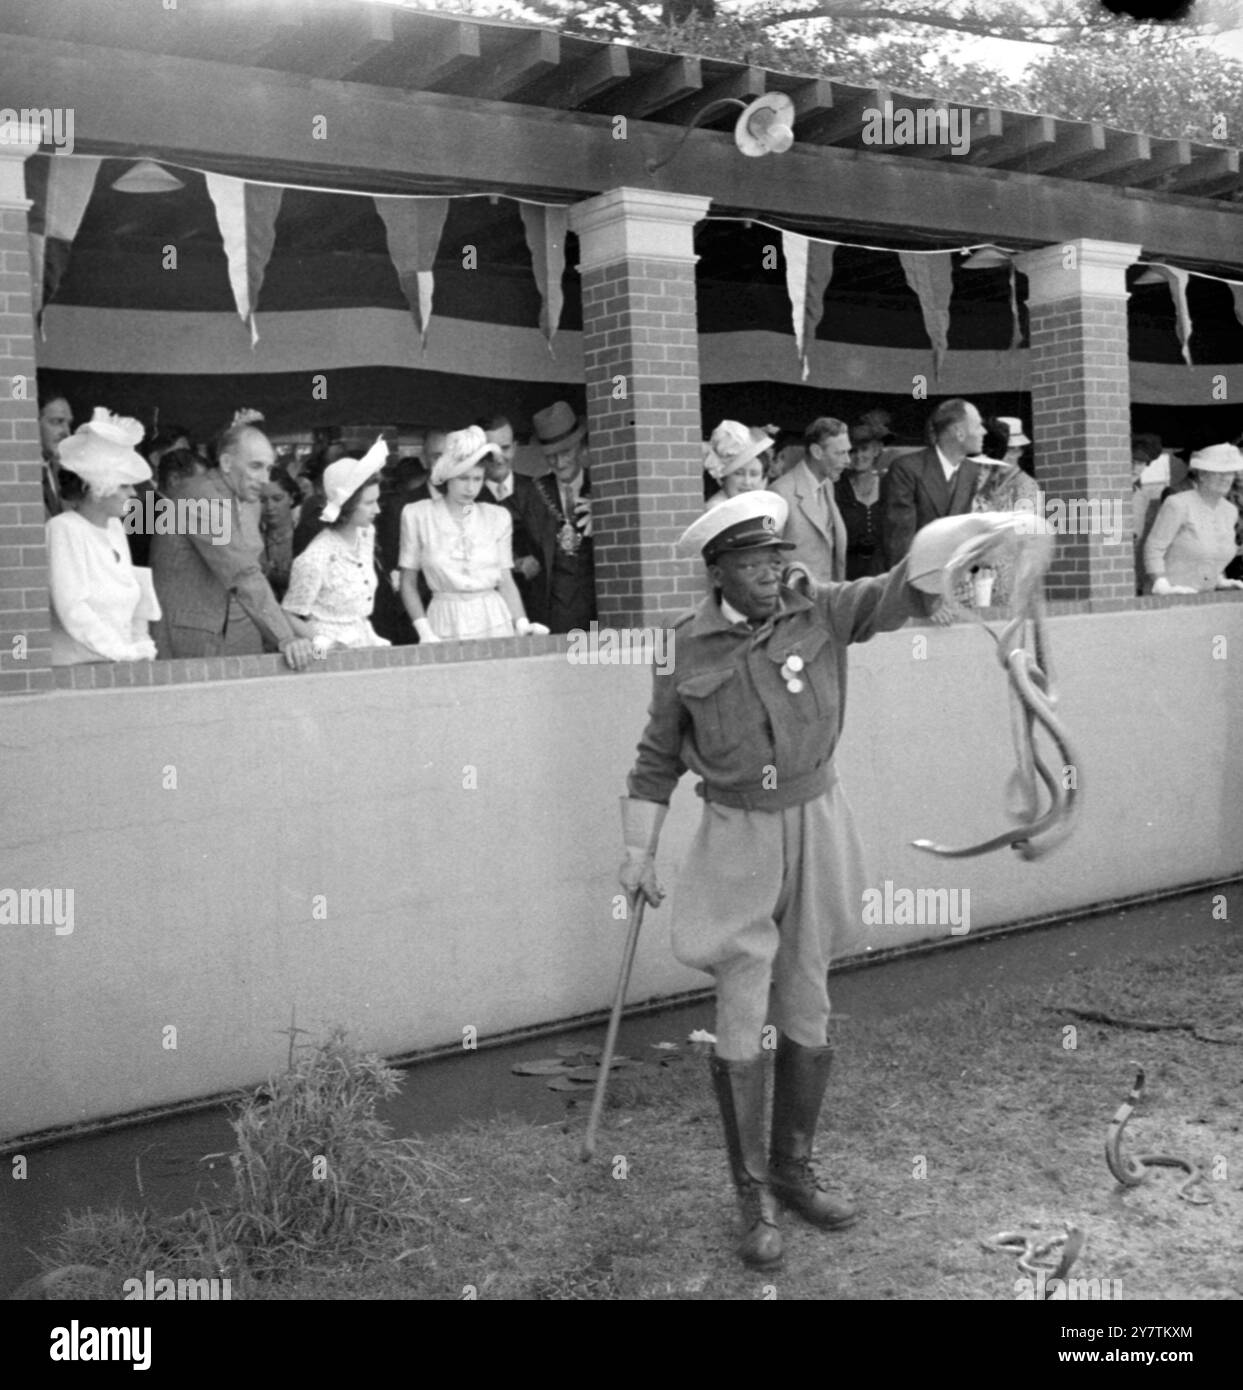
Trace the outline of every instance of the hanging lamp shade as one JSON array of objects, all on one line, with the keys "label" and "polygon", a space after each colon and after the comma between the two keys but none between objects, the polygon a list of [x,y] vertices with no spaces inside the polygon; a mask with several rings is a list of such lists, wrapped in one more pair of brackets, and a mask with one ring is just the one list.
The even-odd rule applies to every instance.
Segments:
[{"label": "hanging lamp shade", "polygon": [[152,160],[141,160],[136,163],[111,185],[115,190],[127,193],[146,194],[173,192],[184,187],[184,182],[175,175]]}]

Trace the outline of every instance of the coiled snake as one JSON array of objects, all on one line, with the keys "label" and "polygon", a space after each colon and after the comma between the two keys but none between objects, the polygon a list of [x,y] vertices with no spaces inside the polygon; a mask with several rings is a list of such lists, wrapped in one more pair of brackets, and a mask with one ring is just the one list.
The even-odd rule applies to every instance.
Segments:
[{"label": "coiled snake", "polygon": [[[946,567],[943,586],[946,602],[958,609],[953,592],[966,570],[1000,545],[1018,545],[1010,621],[997,633],[973,610],[967,611],[996,641],[998,658],[1008,674],[1011,699],[1011,721],[1017,765],[1010,778],[1011,812],[1019,824],[976,845],[955,848],[924,839],[913,842],[916,847],[943,857],[970,857],[1010,846],[1028,861],[1043,856],[1069,835],[1077,812],[1078,761],[1067,734],[1054,712],[1058,701],[1052,683],[1048,639],[1043,620],[1043,577],[1052,558],[1053,538],[1050,534],[1025,534],[1018,515],[1010,533],[975,536],[959,548]],[[1041,757],[1034,740],[1037,723],[1045,730],[1060,756],[1061,768],[1056,773]],[[1038,778],[1050,797],[1048,809],[1041,815]],[[1027,623],[1032,627],[1032,651],[1027,646]],[[1067,769],[1071,772],[1069,787],[1065,785]]]},{"label": "coiled snake", "polygon": [[1142,1066],[1133,1062],[1137,1069],[1134,1085],[1114,1116],[1108,1131],[1105,1148],[1106,1161],[1112,1174],[1120,1184],[1129,1187],[1139,1186],[1148,1176],[1147,1169],[1155,1167],[1168,1167],[1180,1169],[1189,1175],[1176,1191],[1179,1197],[1193,1204],[1206,1204],[1212,1200],[1206,1193],[1194,1193],[1191,1189],[1203,1181],[1205,1176],[1202,1170],[1188,1159],[1166,1154],[1141,1154],[1126,1158],[1121,1153],[1123,1131],[1135,1108],[1139,1104],[1145,1082],[1145,1073]]}]

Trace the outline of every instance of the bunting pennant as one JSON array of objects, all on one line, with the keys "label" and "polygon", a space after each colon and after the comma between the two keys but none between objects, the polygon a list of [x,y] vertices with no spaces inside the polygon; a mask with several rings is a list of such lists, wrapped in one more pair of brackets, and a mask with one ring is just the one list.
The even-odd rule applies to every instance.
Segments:
[{"label": "bunting pennant", "polygon": [[563,304],[562,284],[565,266],[565,245],[569,213],[567,207],[550,207],[520,202],[519,210],[524,226],[527,245],[530,250],[536,283],[541,299],[540,328],[547,340],[550,354],[553,354],[553,338],[559,326]]},{"label": "bunting pennant", "polygon": [[934,378],[938,378],[948,347],[949,307],[952,290],[952,258],[950,253],[935,255],[898,251],[898,255],[908,284],[918,296],[925,327],[933,347],[934,361]]},{"label": "bunting pennant", "polygon": [[389,253],[397,273],[400,285],[413,314],[425,352],[432,311],[435,261],[450,202],[449,198],[431,198],[412,200],[377,197],[374,203],[385,224]]},{"label": "bunting pennant", "polygon": [[1189,344],[1193,329],[1187,302],[1187,286],[1190,273],[1177,267],[1159,263],[1152,263],[1148,268],[1158,273],[1167,283],[1174,301],[1177,321],[1177,332],[1183,357],[1188,367],[1192,366]]},{"label": "bunting pennant", "polygon": [[[33,313],[42,339],[46,336],[43,327],[44,309],[54,298],[69,263],[72,247],[93,191],[101,159],[89,156],[69,159],[53,156],[46,161],[41,219],[31,218],[30,245],[32,268]],[[35,230],[37,221],[42,230]]]},{"label": "bunting pennant", "polygon": [[1233,301],[1235,315],[1240,324],[1243,325],[1243,283],[1229,282]]},{"label": "bunting pennant", "polygon": [[283,194],[282,188],[255,184],[229,176],[210,173],[205,175],[208,190],[213,202],[228,264],[230,283],[239,316],[250,329],[252,351],[258,340],[255,312],[260,289],[275,240],[275,225]]},{"label": "bunting pennant", "polygon": [[782,231],[783,255],[785,259],[787,290],[790,299],[796,348],[802,364],[802,377],[805,381],[809,376],[811,347],[824,310],[824,296],[831,281],[836,243],[811,239],[796,233]]}]

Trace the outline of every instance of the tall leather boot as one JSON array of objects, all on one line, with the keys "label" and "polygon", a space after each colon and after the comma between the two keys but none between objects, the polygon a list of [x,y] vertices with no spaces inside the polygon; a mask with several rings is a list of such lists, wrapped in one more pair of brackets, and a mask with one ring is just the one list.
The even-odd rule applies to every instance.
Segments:
[{"label": "tall leather boot", "polygon": [[814,1048],[803,1047],[780,1034],[776,1055],[771,1148],[770,1184],[777,1197],[812,1224],[825,1229],[843,1229],[855,1222],[859,1213],[847,1203],[831,1196],[811,1161],[818,1118],[831,1067],[833,1050],[830,1045]]},{"label": "tall leather boot", "polygon": [[768,1182],[768,1168],[765,1149],[765,1063],[763,1057],[747,1062],[730,1061],[712,1056],[711,1074],[721,1114],[733,1180],[737,1191],[744,1232],[737,1251],[744,1262],[754,1268],[771,1268],[780,1262],[784,1250],[778,1223],[778,1206]]}]

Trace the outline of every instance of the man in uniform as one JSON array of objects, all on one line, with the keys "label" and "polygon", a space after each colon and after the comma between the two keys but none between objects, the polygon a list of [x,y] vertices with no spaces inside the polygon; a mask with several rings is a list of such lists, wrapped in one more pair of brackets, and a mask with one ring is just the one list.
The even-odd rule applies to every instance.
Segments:
[{"label": "man in uniform", "polygon": [[[627,892],[657,906],[664,895],[653,868],[658,837],[672,791],[688,767],[699,775],[704,814],[679,880],[672,943],[678,960],[715,976],[716,1044],[711,1070],[745,1227],[738,1254],[754,1268],[772,1267],[782,1258],[778,1200],[820,1228],[845,1228],[857,1213],[827,1190],[811,1163],[817,1120],[831,1065],[827,976],[830,960],[859,939],[865,878],[861,846],[832,763],[845,705],[847,647],[926,612],[926,594],[938,589],[943,566],[961,542],[985,532],[1005,533],[1015,518],[981,513],[935,522],[914,538],[908,558],[888,574],[818,587],[803,569],[797,580],[807,592],[782,585],[787,503],[771,491],[740,494],[708,510],[682,536],[682,549],[701,553],[714,586],[711,594],[675,623],[676,666],[656,669],[649,718],[621,806],[626,855],[620,879]],[[765,1070],[761,1036],[770,1011],[777,1033],[771,1149],[765,1144]]]}]

